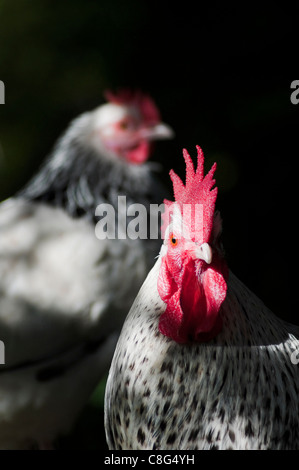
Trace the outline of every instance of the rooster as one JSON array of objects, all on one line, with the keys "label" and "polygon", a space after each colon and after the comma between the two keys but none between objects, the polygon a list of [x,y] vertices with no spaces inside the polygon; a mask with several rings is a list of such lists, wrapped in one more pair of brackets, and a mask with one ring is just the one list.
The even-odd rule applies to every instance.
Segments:
[{"label": "rooster", "polygon": [[280,320],[228,269],[220,239],[222,222],[219,212],[215,211],[217,192],[214,177],[216,163],[204,178],[204,156],[199,146],[196,172],[188,152],[184,151],[186,166],[186,184],[171,170],[175,202],[165,201],[165,212],[163,222],[164,241],[157,261],[144,283],[125,321],[113,358],[106,387],[105,402],[105,424],[107,440],[110,449],[160,449],[164,450],[243,449],[299,449],[299,328]]},{"label": "rooster", "polygon": [[140,92],[107,93],[108,102],[93,111],[84,113],[73,121],[37,174],[18,194],[0,205],[0,339],[5,348],[5,364],[0,366],[0,449],[38,447],[43,448],[51,446],[55,437],[68,432],[102,375],[109,367],[117,337],[124,318],[159,250],[158,241],[99,238],[95,236],[96,208],[100,203],[109,203],[117,210],[117,195],[125,195],[127,204],[141,203],[147,206],[152,202],[160,203],[161,189],[147,162],[153,140],[172,137],[172,129],[161,122],[160,113],[150,97]]}]

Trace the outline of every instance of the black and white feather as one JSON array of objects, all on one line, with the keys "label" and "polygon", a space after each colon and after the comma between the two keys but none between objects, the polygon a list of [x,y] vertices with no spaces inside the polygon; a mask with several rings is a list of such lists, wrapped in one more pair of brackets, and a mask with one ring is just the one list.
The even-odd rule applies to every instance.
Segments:
[{"label": "black and white feather", "polygon": [[135,301],[124,324],[114,355],[106,387],[105,404],[105,423],[108,446],[113,450],[299,450],[299,371],[297,362],[290,359],[299,357],[299,327],[287,324],[272,313],[237,277],[230,273],[227,297],[222,308],[223,331],[210,342],[202,343],[178,344],[160,333],[158,326],[159,319],[166,307],[158,294],[157,281],[161,260],[160,257],[150,272]]},{"label": "black and white feather", "polygon": [[138,202],[147,205],[151,202],[161,203],[163,199],[159,185],[152,175],[150,164],[132,165],[108,149],[94,136],[97,131],[99,113],[110,112],[108,103],[94,111],[85,114],[74,120],[38,173],[20,193],[0,204],[0,339],[5,344],[5,365],[0,365],[0,448],[27,448],[34,442],[43,443],[52,441],[57,435],[68,432],[78,414],[110,363],[117,337],[125,315],[157,254],[159,248],[155,243],[147,244],[147,240],[98,240],[95,235],[95,209],[99,203],[108,202],[117,208],[117,195],[126,195],[128,204]]}]

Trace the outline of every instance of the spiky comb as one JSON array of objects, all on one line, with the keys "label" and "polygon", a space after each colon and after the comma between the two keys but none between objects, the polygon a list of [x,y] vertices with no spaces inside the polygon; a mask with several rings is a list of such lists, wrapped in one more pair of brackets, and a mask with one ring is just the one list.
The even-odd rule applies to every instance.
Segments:
[{"label": "spiky comb", "polygon": [[[175,202],[165,200],[165,211],[163,218],[162,235],[164,236],[166,227],[165,224],[169,223],[170,216],[173,212],[174,204],[178,205],[182,215],[189,214],[190,220],[183,220],[189,226],[192,239],[196,240],[200,244],[209,241],[213,226],[214,214],[218,188],[211,189],[215,183],[214,175],[216,168],[216,162],[204,178],[204,155],[202,149],[197,145],[197,168],[195,172],[194,167],[191,157],[185,148],[183,154],[186,165],[186,182],[185,186],[179,176],[172,170],[170,172],[171,181],[172,179]],[[202,221],[200,229],[198,231],[198,213],[196,205],[201,205],[202,211]],[[192,212],[184,211],[184,205],[188,205],[193,209]]]},{"label": "spiky comb", "polygon": [[134,91],[127,89],[123,89],[117,92],[113,92],[109,90],[105,91],[104,95],[107,100],[112,103],[124,105],[134,106],[138,108],[140,112],[141,116],[143,120],[146,124],[154,124],[159,123],[161,119],[159,111],[156,105],[150,96],[144,93],[139,90]]}]

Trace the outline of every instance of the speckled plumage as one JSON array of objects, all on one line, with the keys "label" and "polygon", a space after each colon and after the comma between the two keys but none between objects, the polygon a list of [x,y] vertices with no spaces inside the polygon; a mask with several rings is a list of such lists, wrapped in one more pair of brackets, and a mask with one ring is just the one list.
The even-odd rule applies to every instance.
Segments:
[{"label": "speckled plumage", "polygon": [[177,450],[216,449],[299,449],[299,365],[292,364],[290,356],[295,351],[299,351],[299,328],[284,322],[278,318],[247,288],[230,272],[228,284],[228,292],[220,313],[223,320],[223,331],[208,343],[179,344],[159,332],[158,321],[166,306],[158,296],[157,281],[161,261],[159,258],[148,276],[131,309],[122,330],[111,367],[106,389],[105,408],[105,421],[107,440],[110,449],[173,449]]},{"label": "speckled plumage", "polygon": [[[20,449],[51,442],[58,436],[68,432],[102,376],[108,369],[122,323],[159,249],[159,240],[121,239],[97,238],[95,231],[95,211],[99,204],[108,203],[116,210],[116,217],[127,208],[121,207],[118,214],[118,195],[126,196],[127,205],[141,203],[148,207],[151,202],[161,203],[161,190],[151,172],[151,163],[132,164],[105,146],[100,137],[99,117],[111,120],[111,106],[107,104],[76,118],[55,145],[54,150],[28,185],[14,197],[0,204],[0,340],[5,346],[5,364],[0,363],[0,449]],[[127,108],[116,111],[128,115]],[[128,217],[122,230],[130,223]]]}]

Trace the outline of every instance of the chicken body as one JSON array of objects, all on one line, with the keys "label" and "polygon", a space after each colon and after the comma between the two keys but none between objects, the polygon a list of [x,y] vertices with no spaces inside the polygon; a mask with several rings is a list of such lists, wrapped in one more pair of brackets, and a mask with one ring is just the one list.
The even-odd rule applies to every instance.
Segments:
[{"label": "chicken body", "polygon": [[[48,443],[61,434],[68,432],[102,375],[109,366],[119,332],[126,312],[132,303],[158,250],[157,241],[121,239],[97,238],[95,232],[96,221],[95,211],[98,204],[109,203],[114,209],[118,221],[118,195],[126,196],[128,205],[138,202],[147,206],[152,202],[161,202],[159,185],[152,176],[149,164],[144,163],[148,156],[148,147],[144,144],[151,139],[142,137],[140,147],[136,135],[139,130],[137,123],[131,125],[132,139],[125,140],[125,129],[118,124],[139,110],[109,102],[91,113],[86,113],[75,120],[57,144],[53,153],[30,183],[17,196],[2,203],[0,207],[0,338],[5,347],[5,364],[0,366],[0,448],[27,448],[36,443]],[[121,137],[121,143],[111,149],[113,130]],[[154,121],[148,131],[154,140],[154,127],[161,124]],[[103,132],[109,135],[109,147],[103,136]],[[142,121],[141,125],[143,134],[146,126]]]},{"label": "chicken body", "polygon": [[[125,321],[114,355],[107,383],[105,401],[105,423],[107,440],[110,449],[153,449],[157,450],[234,449],[299,449],[299,360],[299,327],[288,324],[278,318],[232,273],[228,274],[226,296],[218,312],[222,327],[212,337],[189,341],[180,336],[180,326],[175,326],[175,341],[168,332],[175,320],[175,308],[187,302],[182,295],[173,308],[169,308],[171,296],[165,296],[165,303],[161,297],[167,277],[161,275],[166,257],[170,267],[169,249],[175,241],[172,234],[169,240],[165,239],[160,256],[141,289]],[[206,260],[203,270],[212,262],[208,255],[199,252],[196,244],[197,256]],[[167,329],[162,322],[168,308],[170,314]],[[209,242],[213,248],[211,258],[217,256],[217,248],[211,238]],[[187,295],[192,298],[192,283],[186,287]],[[209,292],[214,293],[216,286],[213,282]],[[177,278],[173,273],[169,285]],[[188,308],[183,309],[183,320]],[[200,320],[201,311],[196,312]],[[192,335],[196,327],[192,324]],[[218,264],[216,273],[221,272]]]},{"label": "chicken body", "polygon": [[158,260],[139,293],[125,323],[114,355],[106,390],[106,430],[109,449],[172,449],[176,450],[213,449],[299,449],[299,366],[291,362],[291,354],[299,350],[299,328],[288,325],[273,315],[261,301],[230,272],[227,298],[222,308],[223,330],[217,337],[209,342],[186,345],[178,344],[160,333],[158,327],[159,318],[166,309],[158,294],[157,283],[160,261]]}]

